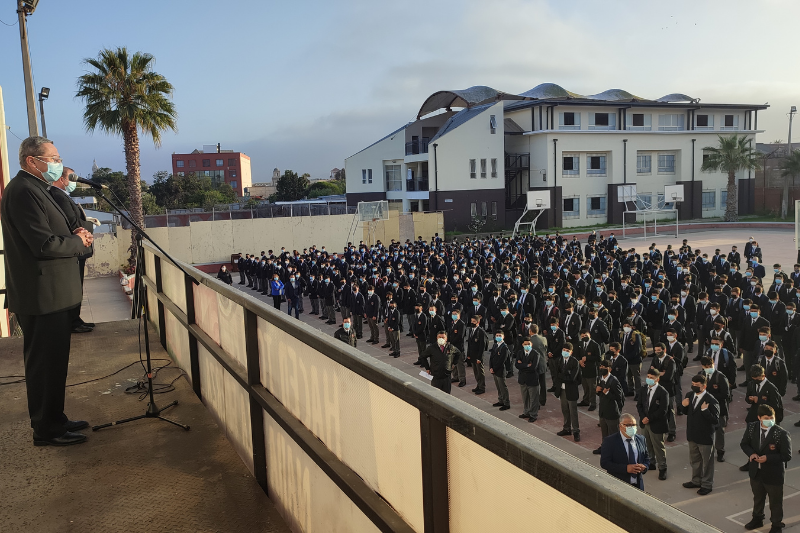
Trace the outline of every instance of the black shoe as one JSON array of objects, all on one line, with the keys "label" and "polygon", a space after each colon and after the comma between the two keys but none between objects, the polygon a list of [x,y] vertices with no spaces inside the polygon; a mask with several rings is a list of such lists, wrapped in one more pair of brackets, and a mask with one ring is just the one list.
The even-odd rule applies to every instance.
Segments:
[{"label": "black shoe", "polygon": [[357,338],[358,339],[362,339],[363,337],[363,335],[357,335],[356,339]]},{"label": "black shoe", "polygon": [[459,382],[458,378],[451,378],[451,383],[457,383]]},{"label": "black shoe", "polygon": [[763,526],[763,519],[759,519],[753,518],[751,521],[746,524],[745,524],[744,528],[747,530],[752,530],[757,529]]},{"label": "black shoe", "polygon": [[737,371],[745,371],[745,366],[743,365],[739,367],[738,366]]},{"label": "black shoe", "polygon": [[717,462],[724,462],[724,456],[725,452],[723,451],[719,451],[717,452],[717,456],[716,458]]},{"label": "black shoe", "polygon": [[743,472],[748,472],[749,470],[749,463],[746,464],[739,467],[739,470]]},{"label": "black shoe", "polygon": [[744,382],[739,384],[739,386],[744,387],[745,387],[747,386],[747,382],[746,381]]},{"label": "black shoe", "polygon": [[695,362],[700,360],[702,356],[703,355],[699,355],[695,357],[691,360],[694,361],[695,361]]},{"label": "black shoe", "polygon": [[[394,358],[399,358],[401,354],[399,353],[401,352],[395,352],[393,355]],[[390,355],[392,355],[391,353]]]},{"label": "black shoe", "polygon": [[674,434],[669,434],[666,440],[668,441],[666,442],[674,442],[676,439],[676,435]]},{"label": "black shoe", "polygon": [[385,344],[380,347],[382,348],[389,348],[390,346],[390,344]]},{"label": "black shoe", "polygon": [[485,393],[485,390],[476,390],[475,393],[476,395],[480,395]]},{"label": "black shoe", "polygon": [[786,526],[778,524],[780,525],[773,525],[770,529],[768,533],[781,533],[783,529]]},{"label": "black shoe", "polygon": [[500,411],[508,410],[510,409],[510,405],[505,405],[499,408]]},{"label": "black shoe", "polygon": [[80,420],[78,421],[69,421],[64,424],[65,428],[67,432],[73,432],[81,430],[89,427],[89,422]]},{"label": "black shoe", "polygon": [[666,480],[667,478],[667,470],[665,469],[661,470],[659,470],[658,480]]},{"label": "black shoe", "polygon": [[575,432],[574,435],[574,442],[580,442],[581,438],[580,437],[580,432]]},{"label": "black shoe", "polygon": [[530,418],[529,415],[523,413],[523,414],[518,415],[519,418],[526,419]]},{"label": "black shoe", "polygon": [[688,352],[686,352],[690,354],[693,353],[693,348],[691,345],[688,349]]},{"label": "black shoe", "polygon": [[595,405],[590,405],[588,409],[588,411],[595,411],[597,408],[597,406]]},{"label": "black shoe", "polygon": [[601,453],[601,447],[599,447],[591,452],[595,455],[600,455]]},{"label": "black shoe", "polygon": [[653,471],[657,469],[657,465],[655,464],[650,464],[648,471]]},{"label": "black shoe", "polygon": [[470,391],[474,393],[476,392],[480,389],[475,388]]},{"label": "black shoe", "polygon": [[72,333],[85,333],[93,331],[94,330],[90,327],[85,326],[81,325],[76,327],[72,329]]},{"label": "black shoe", "polygon": [[407,335],[406,333],[406,336],[413,337],[413,334],[412,333],[408,333]]},{"label": "black shoe", "polygon": [[528,419],[529,424],[530,423],[533,423],[537,421],[538,419],[539,418],[534,418],[532,417]]},{"label": "black shoe", "polygon": [[45,446],[49,445],[56,446],[67,446],[82,443],[86,441],[86,437],[84,434],[71,432],[65,432],[64,434],[58,437],[50,438],[48,439],[39,437],[34,433],[33,441],[35,446]]},{"label": "black shoe", "polygon": [[632,397],[636,394],[632,392],[627,392],[629,393],[625,393],[625,396],[628,397]]},{"label": "black shoe", "polygon": [[494,407],[502,407],[504,404],[501,402],[497,402],[491,405]]},{"label": "black shoe", "polygon": [[794,401],[800,401],[800,394],[797,395],[791,398]]},{"label": "black shoe", "polygon": [[796,427],[800,427],[800,419],[799,421],[794,423],[795,428]]},{"label": "black shoe", "polygon": [[333,325],[331,324],[336,324],[336,321],[332,320],[328,320],[327,322],[326,320],[326,324]]},{"label": "black shoe", "polygon": [[466,381],[461,381],[463,382],[459,382],[458,387],[462,387],[466,386]]},{"label": "black shoe", "polygon": [[582,401],[577,404],[578,407],[588,407],[590,404],[588,402],[584,402]]},{"label": "black shoe", "polygon": [[[422,363],[418,360],[413,363],[413,365],[418,366],[420,366]],[[367,342],[369,342],[368,340]]]},{"label": "black shoe", "polygon": [[549,390],[548,388],[546,392],[551,393],[556,391],[555,387],[551,387]]},{"label": "black shoe", "polygon": [[697,485],[695,484],[691,481],[687,482],[685,482],[681,485],[685,488],[690,488],[688,489],[695,488],[700,488],[700,485]]},{"label": "black shoe", "polygon": [[712,489],[708,488],[700,488],[697,492],[697,494],[703,496],[711,493],[712,491]]},{"label": "black shoe", "polygon": [[82,325],[87,327],[94,328],[96,327],[96,325],[95,323],[87,322],[82,322]]},{"label": "black shoe", "polygon": [[675,415],[676,414],[678,416],[683,416],[685,414],[683,410],[684,409],[676,409]]},{"label": "black shoe", "polygon": [[326,316],[320,316],[319,319],[322,320],[327,320],[328,317]]},{"label": "black shoe", "polygon": [[556,433],[557,436],[567,436],[572,434],[571,430],[565,429],[567,430],[562,430]]}]

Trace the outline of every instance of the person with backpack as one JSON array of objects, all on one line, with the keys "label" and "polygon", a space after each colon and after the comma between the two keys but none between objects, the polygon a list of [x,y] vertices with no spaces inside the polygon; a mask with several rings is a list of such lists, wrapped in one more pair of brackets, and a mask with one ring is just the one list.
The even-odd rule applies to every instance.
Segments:
[{"label": "person with backpack", "polygon": [[523,413],[518,416],[532,423],[538,419],[538,412],[540,407],[539,400],[539,373],[545,368],[545,354],[540,351],[534,349],[530,337],[524,337],[522,341],[521,349],[517,351],[515,365],[518,370],[518,380],[521,392],[523,404]]}]

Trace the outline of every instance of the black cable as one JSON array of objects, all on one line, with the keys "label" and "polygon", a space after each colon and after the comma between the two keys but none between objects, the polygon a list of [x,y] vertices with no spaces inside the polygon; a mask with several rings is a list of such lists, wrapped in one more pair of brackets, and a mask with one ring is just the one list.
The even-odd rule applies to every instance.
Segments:
[{"label": "black cable", "polygon": [[7,26],[12,27],[18,24],[19,21],[18,20],[13,23],[14,24],[9,24],[5,22],[2,20],[0,20],[0,24],[1,23]]}]

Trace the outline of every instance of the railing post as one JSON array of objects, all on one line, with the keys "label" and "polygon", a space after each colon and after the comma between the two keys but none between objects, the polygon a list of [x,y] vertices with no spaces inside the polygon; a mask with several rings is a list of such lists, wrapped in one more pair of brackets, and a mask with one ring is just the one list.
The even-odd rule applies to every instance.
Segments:
[{"label": "railing post", "polygon": [[421,447],[424,529],[424,533],[449,533],[449,500],[446,427],[443,423],[420,410]]},{"label": "railing post", "polygon": [[[251,427],[251,434],[253,453],[254,476],[264,492],[268,495],[266,449],[264,429],[264,411],[252,393],[249,397],[249,404]],[[245,334],[248,384],[252,386],[261,385],[260,374],[260,362],[258,340],[258,318],[256,314],[243,307],[245,323]]]},{"label": "railing post", "polygon": [[[198,398],[202,399],[201,379],[199,366],[198,343],[195,336],[189,333],[188,337],[189,343],[190,367],[190,373],[193,390]],[[184,276],[186,306],[187,322],[189,325],[196,324],[194,293],[193,288],[194,284],[191,277]]]},{"label": "railing post", "polygon": [[[159,339],[163,348],[167,350],[166,330],[165,321],[165,312],[164,305],[161,299],[157,299],[158,316]],[[155,272],[155,279],[157,294],[163,294],[162,272],[161,267],[161,261],[160,257],[154,254]]]}]

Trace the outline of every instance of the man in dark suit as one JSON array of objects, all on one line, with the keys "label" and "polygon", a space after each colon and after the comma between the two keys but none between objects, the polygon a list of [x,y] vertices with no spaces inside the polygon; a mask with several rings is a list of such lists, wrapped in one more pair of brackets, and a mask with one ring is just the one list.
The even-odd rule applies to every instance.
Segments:
[{"label": "man in dark suit", "polygon": [[5,188],[0,209],[5,250],[4,255],[8,310],[16,314],[24,336],[24,360],[28,407],[34,434],[34,445],[67,445],[85,442],[86,436],[75,431],[89,426],[86,421],[70,421],[64,413],[65,385],[68,369],[73,310],[82,300],[78,258],[90,248],[94,236],[83,227],[72,228],[66,215],[47,190],[62,176],[63,168],[57,149],[50,140],[40,137],[30,137],[20,143],[19,158],[22,169]]},{"label": "man in dark suit", "polygon": [[457,348],[448,342],[446,332],[442,330],[437,333],[435,342],[428,345],[423,354],[424,366],[433,377],[431,385],[449,394],[451,390],[451,381],[450,377],[452,370],[452,362],[457,356],[461,355]]},{"label": "man in dark suit", "polygon": [[667,414],[668,426],[668,433],[667,442],[673,442],[676,437],[676,428],[674,408],[675,404],[675,391],[674,382],[678,378],[676,370],[676,364],[674,360],[666,351],[666,346],[662,343],[654,343],[654,357],[651,363],[651,367],[660,371],[659,385],[668,391],[669,397],[669,405]]},{"label": "man in dark suit", "polygon": [[423,311],[423,305],[419,300],[415,306],[415,310],[414,321],[412,326],[412,330],[418,349],[418,360],[413,364],[419,366],[423,365],[424,359],[423,354],[427,346],[427,331],[428,317]]},{"label": "man in dark suit", "polygon": [[667,416],[669,405],[669,392],[659,385],[660,371],[652,367],[647,371],[646,383],[638,394],[637,409],[640,419],[640,426],[643,430],[649,455],[653,457],[659,472],[659,480],[665,480],[667,476],[666,448],[664,443],[665,435],[668,431],[668,423]]},{"label": "man in dark suit", "polygon": [[703,371],[707,378],[707,392],[713,396],[719,404],[720,409],[719,420],[715,434],[715,445],[717,461],[724,462],[725,444],[725,428],[727,424],[729,411],[728,407],[731,400],[731,391],[729,382],[725,375],[716,369],[712,358],[704,355],[701,359]]},{"label": "man in dark suit", "polygon": [[387,341],[389,342],[391,351],[390,351],[389,355],[395,358],[400,357],[399,329],[401,322],[401,317],[400,312],[397,307],[397,302],[390,300],[389,302],[386,320],[386,329]]},{"label": "man in dark suit", "polygon": [[609,350],[606,358],[611,362],[609,368],[611,374],[617,378],[622,386],[624,395],[628,397],[627,379],[626,381],[627,369],[627,361],[621,354],[621,347],[618,342],[614,342],[609,345]]},{"label": "man in dark suit", "polygon": [[697,492],[700,496],[709,494],[712,490],[714,474],[714,455],[715,451],[714,442],[716,430],[719,420],[720,406],[714,396],[707,392],[707,378],[705,373],[692,376],[692,391],[687,393],[682,403],[687,412],[687,438],[689,446],[689,454],[692,471],[692,477],[691,481],[683,483],[684,488],[699,488]]},{"label": "man in dark suit", "polygon": [[643,436],[636,434],[637,424],[635,417],[627,413],[621,415],[618,431],[604,438],[601,448],[601,467],[611,475],[644,491],[643,475],[649,470],[650,460]]},{"label": "man in dark suit", "polygon": [[764,368],[766,377],[778,390],[781,396],[784,396],[787,390],[788,378],[787,368],[785,362],[777,354],[777,344],[772,340],[768,340],[765,344],[762,354],[757,363]]},{"label": "man in dark suit", "polygon": [[467,333],[467,343],[466,362],[472,366],[474,376],[476,380],[476,387],[471,391],[477,395],[485,393],[485,376],[484,353],[488,347],[488,343],[485,330],[480,326],[484,318],[480,315],[472,315],[470,318],[470,328]]},{"label": "man in dark suit", "polygon": [[518,380],[521,392],[523,404],[523,413],[518,416],[521,418],[526,419],[530,422],[535,422],[538,418],[538,412],[540,407],[539,400],[539,373],[546,368],[546,356],[543,350],[539,349],[535,350],[530,337],[526,337],[522,339],[521,347],[517,352],[515,358],[515,365],[518,371]]},{"label": "man in dark suit", "polygon": [[[246,260],[240,252],[238,255],[237,264],[239,275],[240,280],[239,284],[244,285],[245,283],[245,270]],[[249,253],[248,256],[249,259]]]},{"label": "man in dark suit", "polygon": [[[380,297],[375,292],[375,287],[371,284],[368,288],[367,296],[365,300],[364,311],[364,317],[367,321],[370,331],[370,338],[365,342],[373,344],[379,344],[379,336],[378,319],[381,308],[381,304]],[[329,293],[325,291],[326,309],[329,307],[328,302]],[[327,289],[330,284],[326,284]],[[330,308],[334,307],[331,303]]]},{"label": "man in dark suit", "polygon": [[742,450],[749,459],[747,464],[754,501],[752,520],[745,525],[745,530],[753,530],[763,526],[766,497],[769,496],[771,529],[769,533],[779,533],[783,528],[783,495],[786,464],[792,457],[791,440],[788,432],[776,424],[774,410],[765,404],[758,407],[758,421],[749,423],[743,435],[740,445]]},{"label": "man in dark suit", "polygon": [[565,342],[560,352],[556,357],[556,373],[553,378],[555,391],[554,395],[560,399],[563,418],[563,429],[555,434],[559,436],[566,436],[572,434],[575,442],[580,442],[580,430],[577,405],[579,394],[579,387],[581,379],[581,368],[579,362],[573,355],[573,347],[571,343]]},{"label": "man in dark suit", "polygon": [[600,346],[591,338],[589,330],[585,328],[580,332],[581,338],[575,345],[576,358],[577,358],[581,367],[583,392],[583,397],[578,406],[588,406],[590,411],[596,410],[596,394],[597,366],[600,361],[602,356]]},{"label": "man in dark suit", "polygon": [[504,341],[504,335],[502,331],[495,332],[495,343],[491,350],[490,357],[490,372],[493,376],[498,393],[498,400],[492,407],[500,407],[500,410],[506,410],[510,409],[510,402],[507,384],[506,383],[506,375],[510,371],[512,363],[512,354],[510,348]]},{"label": "man in dark suit", "polygon": [[[740,347],[743,352],[744,369],[748,371],[757,360],[757,353],[760,347],[759,329],[763,327],[770,327],[769,323],[764,317],[760,316],[759,306],[755,304],[751,304],[747,315],[745,315],[740,326],[742,330]],[[738,385],[740,386],[747,386],[748,380]]]},{"label": "man in dark suit", "polygon": [[637,395],[641,387],[641,370],[642,358],[641,351],[642,347],[641,338],[641,334],[633,330],[632,323],[627,319],[623,324],[623,330],[620,335],[620,342],[622,353],[628,364],[628,371],[627,378],[628,390],[625,396],[633,396]]},{"label": "man in dark suit", "polygon": [[[608,358],[600,361],[599,366],[599,370],[600,376],[596,388],[596,392],[599,397],[599,409],[598,413],[601,430],[602,440],[618,429],[620,418],[621,409],[624,404],[624,397],[622,387],[619,381],[615,376],[611,374],[611,362]],[[602,446],[594,450],[593,454],[597,455],[601,454]]]}]

